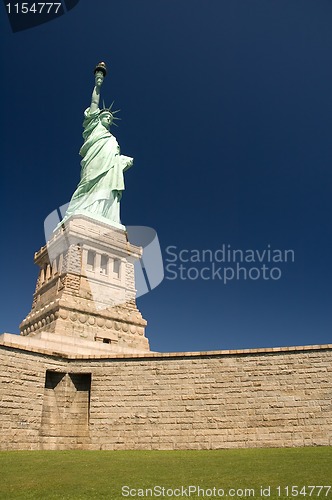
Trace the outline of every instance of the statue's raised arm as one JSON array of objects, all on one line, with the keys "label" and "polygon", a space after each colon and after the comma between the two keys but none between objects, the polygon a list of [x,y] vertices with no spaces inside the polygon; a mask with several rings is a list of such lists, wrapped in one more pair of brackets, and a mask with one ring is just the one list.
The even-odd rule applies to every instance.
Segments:
[{"label": "statue's raised arm", "polygon": [[97,110],[99,106],[100,96],[100,90],[107,72],[106,66],[104,62],[100,62],[96,67],[94,71],[95,77],[95,87],[94,87],[91,100],[90,111],[92,113]]}]

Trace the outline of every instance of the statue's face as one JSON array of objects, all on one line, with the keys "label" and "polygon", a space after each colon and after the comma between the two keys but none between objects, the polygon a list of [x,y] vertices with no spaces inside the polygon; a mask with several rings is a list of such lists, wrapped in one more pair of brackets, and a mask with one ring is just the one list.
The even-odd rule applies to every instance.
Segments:
[{"label": "statue's face", "polygon": [[100,114],[100,121],[103,126],[108,129],[109,129],[112,122],[112,115],[109,113],[105,113],[107,112]]}]

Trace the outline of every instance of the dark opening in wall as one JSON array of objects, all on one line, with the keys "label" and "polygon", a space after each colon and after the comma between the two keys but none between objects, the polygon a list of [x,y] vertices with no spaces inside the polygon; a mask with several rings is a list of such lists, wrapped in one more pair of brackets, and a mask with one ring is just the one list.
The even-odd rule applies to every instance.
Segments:
[{"label": "dark opening in wall", "polygon": [[88,435],[90,404],[91,378],[91,373],[64,373],[47,370],[46,372],[41,427],[41,433],[43,436],[58,437],[80,437]]}]

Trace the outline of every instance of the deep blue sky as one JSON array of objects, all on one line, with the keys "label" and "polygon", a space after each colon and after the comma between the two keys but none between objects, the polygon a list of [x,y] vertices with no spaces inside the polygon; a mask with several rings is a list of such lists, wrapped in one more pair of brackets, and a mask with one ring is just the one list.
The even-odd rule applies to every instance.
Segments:
[{"label": "deep blue sky", "polygon": [[55,21],[13,35],[3,7],[0,19],[2,38],[1,66],[2,172],[2,243],[1,248],[2,290],[0,331],[18,333],[18,325],[30,310],[37,272],[32,255],[44,244],[43,223],[46,215],[69,200],[79,180],[82,113],[89,104],[94,81],[92,71],[96,63],[105,59],[110,69],[102,90],[102,98],[122,109],[120,127],[114,130],[123,154],[135,157],[135,165],[127,174],[122,206],[123,224],[150,226],[157,231],[163,252],[170,244],[181,249],[217,249],[228,243],[234,248],[262,250],[266,247],[295,250],[295,263],[281,264],[281,280],[233,281],[226,285],[219,280],[164,280],[156,289],[138,300],[138,306],[148,322],[147,334],[153,350],[168,351],[201,350],[326,343],[331,342],[331,291],[332,89],[332,2],[325,0],[176,0],[81,1],[74,9]]}]

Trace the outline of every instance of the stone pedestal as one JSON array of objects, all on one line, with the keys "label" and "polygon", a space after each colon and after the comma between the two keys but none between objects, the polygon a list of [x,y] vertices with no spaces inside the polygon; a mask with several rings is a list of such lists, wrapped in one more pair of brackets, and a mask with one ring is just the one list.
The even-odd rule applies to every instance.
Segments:
[{"label": "stone pedestal", "polygon": [[55,231],[46,245],[36,252],[34,260],[40,269],[33,301],[32,310],[20,325],[21,335],[39,337],[46,333],[102,343],[110,344],[114,352],[124,352],[131,348],[135,351],[149,351],[149,344],[145,334],[146,322],[137,308],[135,299],[136,295],[134,271],[134,262],[140,258],[142,249],[129,243],[125,231],[84,215],[73,215]]}]

